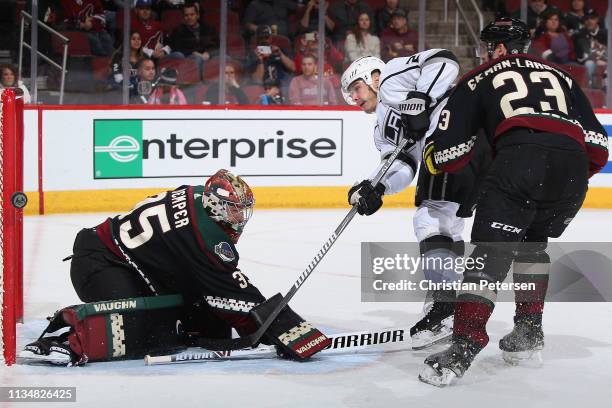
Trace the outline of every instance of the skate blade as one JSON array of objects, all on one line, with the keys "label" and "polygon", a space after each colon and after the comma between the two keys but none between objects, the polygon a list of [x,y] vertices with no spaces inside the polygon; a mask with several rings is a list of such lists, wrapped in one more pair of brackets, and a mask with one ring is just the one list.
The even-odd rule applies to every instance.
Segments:
[{"label": "skate blade", "polygon": [[510,365],[515,366],[521,365],[522,366],[538,368],[543,365],[543,359],[541,351],[543,349],[540,348],[536,349],[517,352],[502,351],[502,357],[505,362]]},{"label": "skate blade", "polygon": [[28,350],[23,350],[17,355],[18,363],[23,364],[37,364],[46,365],[63,366],[67,366],[71,365],[70,357],[60,353],[53,353],[53,352],[48,355],[44,355],[36,354]]},{"label": "skate blade", "polygon": [[453,316],[449,316],[441,322],[441,328],[435,333],[429,330],[425,330],[418,333],[411,337],[411,348],[414,350],[421,350],[440,343],[445,342],[451,339],[453,332]]},{"label": "skate blade", "polygon": [[457,375],[451,370],[447,368],[443,368],[439,371],[435,369],[428,365],[427,364],[418,376],[419,380],[425,383],[438,387],[445,387],[451,385],[456,381]]}]

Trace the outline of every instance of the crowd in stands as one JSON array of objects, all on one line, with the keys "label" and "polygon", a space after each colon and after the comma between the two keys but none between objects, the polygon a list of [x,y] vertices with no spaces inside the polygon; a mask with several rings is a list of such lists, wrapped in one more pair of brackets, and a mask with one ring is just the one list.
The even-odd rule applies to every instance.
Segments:
[{"label": "crowd in stands", "polygon": [[[40,19],[71,38],[70,62],[87,61],[92,73],[81,77],[88,85],[95,84],[95,91],[120,94],[124,81],[128,81],[132,103],[161,104],[219,104],[219,80],[224,82],[225,102],[231,104],[280,104],[309,105],[318,104],[319,78],[317,58],[319,54],[318,21],[320,0],[228,0],[227,62],[224,74],[220,76],[220,2],[216,0],[131,0],[129,44],[129,78],[124,78],[123,59],[123,9],[113,0],[39,0]],[[405,0],[327,0],[324,27],[326,36],[323,42],[323,103],[331,105],[344,103],[339,94],[339,76],[352,61],[365,55],[374,55],[386,61],[396,57],[409,56],[418,51],[418,30],[409,24],[409,9]],[[602,88],[607,65],[607,33],[603,19],[587,0],[528,0],[527,22],[532,30],[533,39],[530,53],[565,67],[579,77],[582,87]],[[482,9],[518,17],[520,1],[482,0]],[[58,58],[61,47],[51,46],[51,52]],[[5,71],[11,71],[3,66],[2,85]]]}]

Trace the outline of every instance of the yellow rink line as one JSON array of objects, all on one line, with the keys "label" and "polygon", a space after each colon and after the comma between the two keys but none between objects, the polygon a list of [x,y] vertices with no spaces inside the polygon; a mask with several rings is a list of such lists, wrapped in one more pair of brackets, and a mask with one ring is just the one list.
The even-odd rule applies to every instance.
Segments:
[{"label": "yellow rink line", "polygon": [[[91,212],[123,212],[127,211],[144,198],[164,190],[165,188],[152,189],[81,190],[77,191],[50,191],[44,193],[45,214]],[[347,199],[348,185],[338,187],[253,187],[256,203],[256,209],[291,208],[348,208]],[[590,188],[583,208],[601,208],[612,209],[612,188],[595,187]],[[385,208],[403,208],[414,207],[414,187],[409,187],[405,192],[384,197],[384,204]],[[38,193],[28,192],[28,204],[25,209],[25,215],[33,215],[38,214]]]}]

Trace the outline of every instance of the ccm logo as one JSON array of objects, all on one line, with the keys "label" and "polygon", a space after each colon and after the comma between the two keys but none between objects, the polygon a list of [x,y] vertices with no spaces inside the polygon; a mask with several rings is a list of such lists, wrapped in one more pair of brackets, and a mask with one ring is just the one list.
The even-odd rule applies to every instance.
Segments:
[{"label": "ccm logo", "polygon": [[491,227],[494,228],[509,232],[519,234],[522,230],[522,229],[514,227],[514,226],[504,224],[497,222],[492,222]]}]

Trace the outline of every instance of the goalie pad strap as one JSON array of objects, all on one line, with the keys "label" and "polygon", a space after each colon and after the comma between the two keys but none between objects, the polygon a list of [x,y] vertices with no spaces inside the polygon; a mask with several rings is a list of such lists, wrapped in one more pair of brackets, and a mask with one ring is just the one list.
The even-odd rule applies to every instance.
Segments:
[{"label": "goalie pad strap", "polygon": [[[309,358],[313,355],[329,346],[332,342],[324,334],[303,319],[288,306],[281,311],[276,319],[270,326],[266,332],[265,336],[272,343],[277,346],[281,354],[286,354],[290,357],[299,360],[304,360]],[[261,326],[266,319],[275,308],[283,299],[281,293],[276,295],[261,303],[250,311],[251,315],[258,326]]]}]

